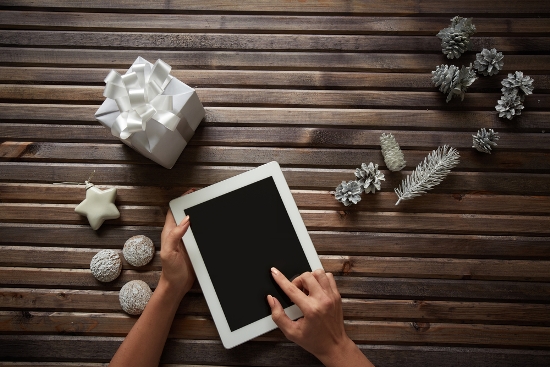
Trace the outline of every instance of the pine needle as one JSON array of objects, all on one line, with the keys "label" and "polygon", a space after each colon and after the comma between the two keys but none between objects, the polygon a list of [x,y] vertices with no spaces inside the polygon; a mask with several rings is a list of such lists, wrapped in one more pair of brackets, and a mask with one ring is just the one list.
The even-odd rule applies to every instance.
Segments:
[{"label": "pine needle", "polygon": [[418,165],[414,171],[403,180],[398,188],[394,189],[399,199],[395,205],[399,204],[401,200],[406,200],[411,199],[424,193],[440,183],[447,175],[459,162],[460,155],[457,150],[451,147],[445,145],[433,151]]}]

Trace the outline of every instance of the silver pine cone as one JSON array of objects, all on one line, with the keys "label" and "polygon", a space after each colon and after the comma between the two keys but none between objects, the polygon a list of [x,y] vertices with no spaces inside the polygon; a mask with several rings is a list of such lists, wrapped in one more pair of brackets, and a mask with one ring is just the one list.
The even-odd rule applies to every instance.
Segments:
[{"label": "silver pine cone", "polygon": [[523,105],[517,89],[512,89],[511,93],[504,93],[498,103],[495,108],[499,113],[499,117],[504,117],[510,120],[516,115],[521,115],[521,111],[524,107]]},{"label": "silver pine cone", "polygon": [[378,164],[373,164],[371,161],[368,165],[364,163],[361,164],[361,167],[356,169],[355,175],[358,179],[357,181],[361,187],[364,192],[368,194],[369,192],[375,193],[376,190],[380,190],[381,180],[385,180],[383,173],[378,170]]},{"label": "silver pine cone", "polygon": [[356,181],[351,181],[347,182],[342,180],[342,183],[337,186],[335,192],[335,198],[346,206],[350,206],[352,204],[357,204],[361,199],[360,195],[362,191],[360,184]]},{"label": "silver pine cone", "polygon": [[487,131],[484,127],[477,132],[477,135],[473,135],[473,147],[480,152],[491,154],[491,148],[497,146],[496,141],[500,138],[497,132],[495,132],[492,128]]},{"label": "silver pine cone", "polygon": [[381,147],[381,151],[384,158],[386,165],[390,171],[399,171],[406,166],[406,161],[404,160],[404,156],[395,138],[391,133],[389,134],[383,133],[380,138]]},{"label": "silver pine cone", "polygon": [[503,60],[503,53],[499,52],[494,48],[490,50],[484,48],[480,53],[476,54],[476,59],[474,62],[474,67],[477,71],[485,76],[491,76],[497,74],[502,68],[504,64]]},{"label": "silver pine cone", "polygon": [[501,83],[504,87],[500,90],[505,94],[510,94],[513,90],[517,90],[518,94],[523,102],[525,96],[532,94],[534,88],[533,85],[533,81],[534,81],[531,77],[523,75],[523,72],[517,70],[514,74],[510,73]]},{"label": "silver pine cone", "polygon": [[439,87],[439,90],[447,95],[446,102],[449,102],[454,95],[459,95],[462,101],[467,89],[477,78],[477,77],[471,63],[468,67],[464,66],[460,69],[453,65],[445,65],[437,66],[435,71],[432,71],[432,81],[436,87]]},{"label": "silver pine cone", "polygon": [[452,21],[451,26],[443,29],[437,35],[442,41],[441,43],[442,51],[447,57],[449,59],[459,58],[463,53],[471,48],[470,36],[475,33],[476,29],[472,22],[472,18],[463,18],[459,16],[456,16],[450,20]]}]

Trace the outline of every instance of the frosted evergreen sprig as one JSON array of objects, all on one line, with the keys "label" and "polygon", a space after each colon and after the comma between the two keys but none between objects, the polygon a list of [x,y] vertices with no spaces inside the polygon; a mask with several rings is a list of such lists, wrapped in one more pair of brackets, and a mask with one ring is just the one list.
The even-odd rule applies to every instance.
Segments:
[{"label": "frosted evergreen sprig", "polygon": [[459,162],[460,155],[457,150],[451,147],[445,145],[433,151],[416,167],[412,174],[407,176],[401,183],[399,187],[395,189],[398,199],[395,205],[397,205],[403,200],[411,199],[424,193],[440,183],[447,175]]},{"label": "frosted evergreen sprig", "polygon": [[492,129],[487,130],[483,128],[478,131],[476,135],[472,135],[473,137],[473,147],[480,152],[491,154],[492,147],[498,146],[497,145],[496,141],[500,139],[499,134]]},{"label": "frosted evergreen sprig", "polygon": [[342,203],[346,206],[349,206],[353,204],[357,204],[361,199],[360,195],[362,191],[360,184],[356,181],[342,181],[342,183],[337,186],[335,192],[335,199]]},{"label": "frosted evergreen sprig", "polygon": [[394,136],[390,132],[389,134],[383,133],[380,138],[381,147],[381,151],[384,158],[385,163],[389,170],[394,171],[399,171],[406,166],[406,162],[402,151]]},{"label": "frosted evergreen sprig", "polygon": [[378,170],[378,164],[374,164],[371,162],[368,164],[362,163],[360,168],[356,168],[355,175],[357,177],[357,181],[361,187],[364,192],[368,194],[372,192],[374,194],[376,190],[380,190],[381,186],[381,181],[385,179],[383,173]]}]

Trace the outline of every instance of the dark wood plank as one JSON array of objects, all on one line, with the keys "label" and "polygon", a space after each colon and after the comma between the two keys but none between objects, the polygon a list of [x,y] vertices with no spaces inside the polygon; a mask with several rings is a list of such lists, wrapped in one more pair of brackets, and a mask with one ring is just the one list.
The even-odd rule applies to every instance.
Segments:
[{"label": "dark wood plank", "polygon": [[[495,129],[499,131],[510,130],[514,132],[523,131],[529,131],[544,132],[548,130],[547,122],[550,117],[549,113],[545,111],[528,111],[514,119],[513,124],[505,119],[500,119],[495,111],[455,111],[431,110],[427,111],[415,110],[339,109],[279,108],[229,107],[206,107],[206,116],[202,124],[208,125],[271,126],[275,125],[320,126],[325,127],[329,126],[363,128],[393,129],[398,128],[432,130],[436,129],[476,131],[482,126]],[[94,114],[100,105],[92,106],[57,104],[43,104],[39,105],[24,103],[0,103],[0,126],[3,120],[26,122],[60,122],[81,124],[86,122],[98,127]],[[414,121],[422,121],[422,126],[415,126]]]},{"label": "dark wood plank", "polygon": [[[459,234],[520,235],[546,236],[550,235],[550,217],[544,216],[525,216],[503,215],[471,214],[417,213],[387,212],[353,212],[313,210],[301,210],[300,214],[309,230],[371,231],[380,232],[446,233]],[[76,205],[66,204],[46,204],[0,203],[0,220],[6,222],[41,223],[86,224],[88,219],[74,212]],[[110,225],[146,225],[163,226],[166,217],[160,207],[149,206],[118,206],[120,218],[108,221]]]},{"label": "dark wood plank", "polygon": [[[546,260],[550,259],[549,237],[491,236],[431,234],[352,232],[309,231],[310,235],[318,253],[329,255],[409,256],[414,257],[480,258],[503,259],[523,259]],[[159,245],[161,227],[146,227],[116,226],[104,225],[97,231],[91,231],[88,225],[74,225],[15,223],[0,223],[0,236],[4,243],[37,246],[65,246],[85,248],[115,248],[122,245],[130,236],[142,234],[152,238],[155,244]]]},{"label": "dark wood plank", "polygon": [[[321,33],[336,34],[340,33],[365,34],[398,34],[433,35],[449,25],[449,17],[399,17],[335,16],[263,15],[219,14],[148,14],[102,13],[100,17],[93,13],[88,13],[33,11],[19,11],[1,10],[0,15],[0,24],[3,28],[14,29],[51,29],[108,30],[114,32],[124,30],[158,32],[172,31],[177,32],[263,32]],[[550,34],[550,28],[544,18],[486,18],[476,16],[475,21],[478,36],[505,32],[510,35],[535,35]]]},{"label": "dark wood plank", "polygon": [[[320,255],[320,259],[324,269],[338,275],[361,276],[398,277],[448,279],[468,279],[489,280],[550,281],[550,261],[464,259],[395,257]],[[7,267],[36,267],[81,269],[88,269],[93,256],[97,253],[97,249],[56,247],[12,246],[3,246],[0,266]],[[125,261],[120,246],[114,250],[119,253],[123,263],[122,269],[135,269],[144,271],[161,270],[161,263],[158,251],[150,264],[137,268],[132,266]]]},{"label": "dark wood plank", "polygon": [[[415,198],[414,205],[401,207],[395,205],[396,195],[391,192],[376,192],[376,199],[364,199],[356,205],[345,208],[346,211],[404,211],[427,212],[462,213],[493,214],[550,214],[550,196],[507,195],[505,200],[496,200],[500,197],[494,195],[474,194],[453,195],[443,194],[432,194]],[[5,203],[10,202],[14,203],[23,202],[59,204],[68,203],[78,204],[83,200],[82,187],[77,185],[67,185],[0,183],[0,195]],[[156,205],[165,207],[169,201],[187,191],[190,187],[178,187],[166,186],[162,188],[139,186],[117,186],[117,205]],[[300,209],[319,209],[340,210],[344,209],[331,192],[324,191],[292,190],[293,197]],[[109,188],[109,186],[96,185],[101,189]]]},{"label": "dark wood plank", "polygon": [[[469,93],[462,103],[458,98],[446,104],[444,95],[439,92],[377,91],[325,91],[287,90],[266,90],[235,88],[203,88],[196,91],[202,103],[206,106],[245,106],[260,107],[275,106],[339,108],[343,107],[364,108],[420,108],[441,109],[445,108],[478,109],[493,110],[501,94],[493,93]],[[78,86],[32,86],[12,84],[0,84],[0,100],[6,101],[19,100],[25,101],[48,102],[57,101],[64,102],[97,103],[104,101],[103,92],[104,88],[97,86],[82,87]],[[550,95],[544,94],[534,94],[525,99],[524,105],[527,110],[539,110],[550,104]]]},{"label": "dark wood plank", "polygon": [[493,0],[480,3],[473,0],[464,0],[460,5],[451,3],[442,4],[436,0],[430,0],[419,2],[414,1],[406,2],[397,8],[391,4],[382,0],[372,1],[367,4],[359,0],[346,1],[342,0],[337,0],[329,2],[283,2],[263,0],[259,0],[253,4],[243,3],[236,4],[229,0],[210,0],[197,3],[166,3],[159,0],[155,0],[145,3],[135,0],[127,0],[114,3],[106,0],[96,1],[92,3],[71,0],[60,3],[54,0],[43,0],[39,1],[25,0],[11,1],[4,1],[4,6],[27,7],[39,7],[59,9],[123,9],[128,8],[133,9],[194,11],[275,12],[298,12],[345,13],[374,14],[378,13],[389,14],[435,14],[447,13],[451,15],[463,12],[465,8],[471,13],[483,13],[492,12],[496,14],[537,14],[544,13],[546,9],[543,2],[536,0],[525,0],[520,4],[513,2],[504,4]]},{"label": "dark wood plank", "polygon": [[[448,367],[460,365],[493,367],[509,367],[521,365],[536,367],[546,367],[550,352],[543,350],[528,350],[466,347],[371,345],[359,345],[360,349],[378,366],[396,367],[405,365],[413,367],[429,365]],[[273,366],[273,361],[282,366],[298,367],[311,366],[321,366],[318,360],[295,344],[283,343],[249,342],[235,350],[225,350],[219,341],[206,342],[177,339],[169,339],[165,348],[165,352],[161,361],[168,363],[213,363],[250,366]],[[120,337],[52,336],[39,336],[31,337],[24,335],[5,336],[1,335],[0,339],[5,347],[0,352],[0,358],[14,360],[22,360],[63,361],[69,359],[81,362],[108,362],[122,341]],[[94,343],[98,350],[92,350],[89,343]]]},{"label": "dark wood plank", "polygon": [[[133,170],[131,165],[117,164],[91,164],[15,162],[0,162],[0,179],[6,182],[76,182],[87,179],[95,169],[94,184],[123,185],[132,185],[137,182],[147,186],[161,186],[173,183],[186,187],[201,187],[215,183],[251,169],[253,167],[231,166],[191,166],[178,163],[169,171],[157,165],[143,165],[138,173]],[[451,172],[444,181],[427,194],[438,193],[467,194],[467,193],[548,195],[550,191],[550,177],[544,174],[493,172]],[[353,178],[353,169],[330,169],[282,168],[288,185],[293,189],[314,189],[333,190],[341,181]],[[397,187],[410,171],[401,171],[387,176],[384,185],[385,189]],[[413,205],[411,201],[405,201],[402,205]],[[310,179],[314,176],[315,180]]]},{"label": "dark wood plank", "polygon": [[[245,70],[181,70],[173,69],[170,74],[194,88],[219,87],[241,87],[272,88],[277,87],[319,89],[339,89],[428,90],[433,91],[434,87],[430,77],[425,73],[383,73],[312,71],[279,71]],[[95,68],[66,68],[60,73],[58,68],[49,67],[18,67],[0,66],[0,81],[12,83],[39,84],[47,83],[104,85],[104,79],[111,69]],[[502,79],[507,77],[506,72],[489,78],[478,78],[468,91],[500,91]],[[536,75],[536,92],[550,90],[550,75]],[[127,69],[116,69],[120,73],[125,73]]]},{"label": "dark wood plank", "polygon": [[[115,49],[159,49],[214,50],[249,50],[260,51],[264,50],[281,51],[327,51],[382,52],[428,52],[439,53],[441,49],[441,40],[434,36],[403,36],[335,35],[227,34],[197,33],[94,32],[78,31],[49,31],[5,30],[0,35],[0,45],[13,46],[69,47]],[[474,51],[493,47],[507,54],[521,52],[535,53],[548,51],[550,47],[550,38],[544,37],[476,37],[471,40]]]},{"label": "dark wood plank", "polygon": [[[344,325],[347,333],[352,340],[362,343],[399,343],[417,345],[435,344],[444,345],[472,345],[522,347],[529,346],[546,348],[550,346],[550,327],[494,325],[432,323],[365,321],[345,321]],[[0,332],[23,333],[69,333],[76,335],[125,336],[136,322],[136,318],[122,313],[106,313],[27,312],[23,318],[20,312],[10,311],[0,311]],[[200,317],[184,316],[176,316],[172,324],[169,336],[174,338],[219,340],[219,335],[212,320]],[[286,339],[281,331],[277,329],[255,339],[259,340],[284,342]]]},{"label": "dark wood plank", "polygon": [[[500,281],[397,278],[336,276],[338,288],[343,297],[397,299],[479,301],[546,303],[550,300],[550,292],[549,283]],[[0,267],[0,274],[3,280],[3,286],[7,287],[64,288],[86,290],[84,289],[118,290],[129,280],[140,279],[148,283],[151,288],[155,288],[161,273],[157,271],[140,272],[133,270],[123,270],[120,277],[108,284],[102,283],[94,279],[89,270],[79,269],[32,268],[14,267]],[[199,291],[198,284],[194,284],[192,291]]]},{"label": "dark wood plank", "polygon": [[[174,69],[183,68],[197,69],[302,70],[364,71],[390,72],[394,71],[405,72],[431,72],[438,65],[449,62],[443,54],[373,53],[354,53],[280,52],[211,51],[162,51],[142,50],[138,53],[147,60],[153,61],[159,58],[171,65]],[[3,47],[4,52],[0,56],[0,62],[6,66],[13,65],[27,66],[90,67],[119,68],[127,69],[136,59],[136,52],[132,50],[105,50]],[[550,55],[508,55],[502,72],[512,72],[519,70],[529,74],[545,74],[550,59]],[[475,61],[475,52],[464,56],[463,63],[469,63]]]},{"label": "dark wood plank", "polygon": [[[416,300],[392,300],[343,298],[344,318],[352,320],[369,320],[423,322],[447,322],[528,325],[550,326],[550,305],[546,304],[438,301]],[[2,288],[0,292],[0,309],[18,311],[30,310],[39,311],[110,312],[120,312],[118,293],[114,291],[54,289]],[[198,294],[187,294],[179,306],[178,314],[186,315],[209,316],[210,312],[202,295]]]},{"label": "dark wood plank", "polygon": [[[271,127],[242,127],[210,126],[204,122],[196,131],[188,145],[202,145],[216,146],[220,145],[235,146],[249,146],[300,147],[343,148],[380,148],[380,135],[390,131],[386,130],[293,127],[289,126]],[[119,143],[119,139],[113,136],[109,130],[99,125],[70,125],[2,122],[0,126],[0,139],[12,141],[39,141],[68,142]],[[417,149],[430,149],[437,146],[447,144],[458,149],[463,148],[468,149],[472,147],[472,132],[461,132],[433,131],[427,134],[423,131],[413,131],[395,130],[391,132],[399,143],[402,150]],[[538,133],[516,133],[499,132],[500,139],[495,152],[533,150],[538,152],[550,150],[550,134]]]},{"label": "dark wood plank", "polygon": [[[386,168],[380,149],[344,149],[296,148],[201,146],[188,146],[178,160],[183,164],[248,165],[258,165],[268,161],[277,161],[280,165],[290,167],[331,168],[348,168],[353,170],[363,163],[373,162],[379,165],[381,170],[386,170],[386,174],[390,173]],[[155,164],[123,144],[24,142],[7,142],[0,143],[0,160],[7,161],[107,163],[122,163]],[[514,152],[498,151],[491,155],[480,153],[471,148],[460,151],[460,162],[455,170],[485,171],[527,172],[531,173],[548,172],[550,168],[547,152],[524,152],[520,154]],[[404,152],[407,163],[405,169],[412,170],[436,147],[432,146],[424,150],[408,150]]]}]

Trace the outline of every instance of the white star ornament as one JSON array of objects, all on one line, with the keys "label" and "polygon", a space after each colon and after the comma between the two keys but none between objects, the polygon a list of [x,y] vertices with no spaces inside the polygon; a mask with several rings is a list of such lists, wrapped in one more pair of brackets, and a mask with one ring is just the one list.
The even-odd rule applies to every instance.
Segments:
[{"label": "white star ornament", "polygon": [[111,188],[103,191],[93,186],[87,188],[86,197],[74,210],[79,214],[87,217],[92,229],[97,230],[102,225],[105,220],[119,218],[120,214],[114,203],[116,196],[116,188]]}]

